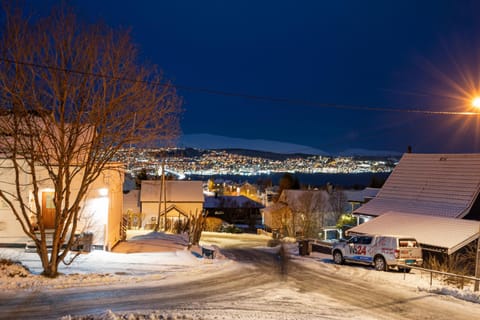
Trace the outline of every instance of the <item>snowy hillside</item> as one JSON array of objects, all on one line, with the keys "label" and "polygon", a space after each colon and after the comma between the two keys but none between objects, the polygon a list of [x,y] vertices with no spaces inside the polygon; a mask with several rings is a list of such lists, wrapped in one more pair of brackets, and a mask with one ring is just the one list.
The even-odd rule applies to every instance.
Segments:
[{"label": "snowy hillside", "polygon": [[289,143],[259,139],[251,140],[247,139],[227,137],[208,134],[188,134],[181,137],[178,144],[179,147],[187,147],[199,149],[243,149],[270,152],[284,154],[293,154],[298,153],[316,155],[327,155],[327,152],[307,146]]},{"label": "snowy hillside", "polygon": [[178,142],[178,146],[182,148],[191,148],[208,150],[211,149],[242,149],[269,152],[280,154],[296,154],[344,156],[401,156],[400,152],[384,150],[349,149],[336,154],[332,154],[328,152],[308,146],[290,143],[260,139],[249,139],[237,138],[207,134],[188,134],[181,136]]},{"label": "snowy hillside", "polygon": [[388,150],[378,150],[356,149],[348,149],[338,153],[337,155],[342,156],[354,156],[375,157],[383,157],[396,156],[400,156],[403,154],[400,152]]}]

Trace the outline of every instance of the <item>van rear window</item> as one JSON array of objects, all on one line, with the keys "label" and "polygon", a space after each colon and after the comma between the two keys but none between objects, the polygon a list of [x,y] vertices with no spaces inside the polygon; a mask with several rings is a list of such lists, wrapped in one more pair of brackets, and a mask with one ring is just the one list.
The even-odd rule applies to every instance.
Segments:
[{"label": "van rear window", "polygon": [[399,246],[402,247],[418,247],[417,242],[416,240],[412,239],[400,239],[399,242]]}]

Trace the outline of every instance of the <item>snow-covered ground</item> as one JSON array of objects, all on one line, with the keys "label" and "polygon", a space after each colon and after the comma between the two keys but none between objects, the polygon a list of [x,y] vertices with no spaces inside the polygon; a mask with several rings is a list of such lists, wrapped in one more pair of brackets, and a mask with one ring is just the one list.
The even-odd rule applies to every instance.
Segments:
[{"label": "snow-covered ground", "polygon": [[[63,288],[94,285],[101,285],[123,281],[140,281],[146,279],[161,279],[167,277],[171,273],[177,273],[182,271],[199,272],[220,264],[226,264],[230,262],[219,255],[216,259],[203,259],[198,248],[192,250],[182,249],[171,250],[165,247],[174,242],[173,238],[177,238],[177,243],[184,243],[184,237],[161,233],[150,233],[144,236],[135,234],[136,241],[130,243],[125,251],[122,247],[117,250],[127,252],[110,252],[99,250],[95,250],[89,253],[81,253],[70,265],[60,264],[59,269],[60,274],[57,278],[51,279],[39,276],[43,269],[37,254],[33,252],[26,252],[22,249],[0,248],[0,259],[6,259],[20,262],[31,272],[25,272],[23,268],[17,265],[6,266],[0,264],[0,289],[11,290],[19,289],[28,290],[35,290],[41,288]],[[159,242],[169,243],[161,247],[147,244]],[[74,253],[65,260],[70,260]]]},{"label": "snow-covered ground", "polygon": [[[220,255],[213,259],[206,259],[201,257],[198,248],[192,251],[184,250],[172,250],[164,252],[149,252],[127,253],[96,251],[81,255],[69,266],[61,265],[59,278],[48,279],[39,275],[42,269],[38,257],[35,253],[28,253],[21,249],[0,248],[0,259],[19,261],[31,271],[26,273],[23,268],[18,265],[12,265],[0,264],[0,290],[16,292],[23,291],[54,290],[60,288],[104,285],[133,282],[140,284],[152,280],[168,279],[182,273],[185,281],[185,276],[193,279],[197,277],[219,269],[233,268],[242,268],[243,266]],[[387,284],[400,288],[419,290],[448,295],[475,303],[480,303],[480,294],[473,291],[473,287],[466,287],[462,290],[442,283],[435,279],[430,285],[430,275],[413,270],[408,274],[396,272],[377,272],[370,268],[358,266],[340,266],[333,264],[329,255],[314,253],[304,257],[298,256],[298,250],[295,243],[288,246],[291,257],[296,263],[300,263],[309,268],[327,270],[333,273],[338,272],[350,277],[360,278],[381,284]],[[148,319],[211,319],[207,315],[186,313],[164,312],[159,310],[145,315]],[[96,319],[138,319],[138,315],[131,314],[121,315],[109,311]],[[167,235],[160,233],[152,233],[142,239],[155,241],[172,240],[172,235]],[[292,292],[287,288],[272,288],[277,298],[292,297]],[[259,237],[259,243],[266,240],[260,236],[238,236],[238,240],[246,242]],[[300,299],[308,305],[311,296],[297,294],[294,299]],[[232,243],[232,238],[225,238],[225,245],[229,247]],[[212,245],[222,246],[222,238],[216,238],[217,243]],[[243,319],[239,313],[235,319]],[[265,250],[276,250],[276,248],[265,248]],[[215,316],[211,318],[223,319]],[[70,319],[67,315],[64,319]]]}]

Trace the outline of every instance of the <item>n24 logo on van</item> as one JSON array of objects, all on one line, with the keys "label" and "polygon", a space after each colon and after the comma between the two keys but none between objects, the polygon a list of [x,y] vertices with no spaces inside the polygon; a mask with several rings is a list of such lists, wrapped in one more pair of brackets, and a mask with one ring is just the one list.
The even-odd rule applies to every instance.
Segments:
[{"label": "n24 logo on van", "polygon": [[364,255],[366,255],[366,246],[362,245],[358,245],[351,248],[351,254]]}]

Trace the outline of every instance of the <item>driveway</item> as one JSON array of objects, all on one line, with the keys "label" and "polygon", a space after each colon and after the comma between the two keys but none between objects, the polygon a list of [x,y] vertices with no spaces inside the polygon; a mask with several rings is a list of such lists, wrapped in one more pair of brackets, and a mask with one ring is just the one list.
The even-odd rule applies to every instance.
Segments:
[{"label": "driveway", "polygon": [[127,239],[117,244],[112,251],[118,253],[134,253],[157,252],[174,252],[180,250],[186,250],[188,247],[188,237],[185,235],[170,234],[162,232],[157,232],[149,230],[127,230]]}]

